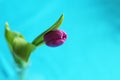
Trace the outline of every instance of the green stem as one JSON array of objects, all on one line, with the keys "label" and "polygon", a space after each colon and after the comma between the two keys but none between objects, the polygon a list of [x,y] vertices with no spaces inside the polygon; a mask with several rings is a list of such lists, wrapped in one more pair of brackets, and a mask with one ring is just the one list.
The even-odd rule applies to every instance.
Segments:
[{"label": "green stem", "polygon": [[24,80],[26,72],[26,69],[28,68],[22,68],[18,70],[18,74],[19,80]]}]

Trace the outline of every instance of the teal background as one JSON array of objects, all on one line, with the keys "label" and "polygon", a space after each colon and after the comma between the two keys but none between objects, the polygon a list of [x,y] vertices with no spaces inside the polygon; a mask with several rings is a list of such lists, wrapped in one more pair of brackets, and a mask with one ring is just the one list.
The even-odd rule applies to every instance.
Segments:
[{"label": "teal background", "polygon": [[11,30],[16,31],[17,31],[23,34],[25,38],[28,42],[32,42],[33,39],[41,33],[48,28],[59,18],[62,13],[64,13],[64,20],[60,28],[60,29],[65,31],[68,35],[68,37],[65,43],[61,46],[54,48],[49,47],[45,45],[38,47],[32,54],[30,58],[30,63],[27,71],[26,74],[25,80],[120,80],[120,9],[120,1],[118,0],[43,0],[0,0],[0,80],[17,80],[14,63],[12,56],[9,50],[8,46],[4,37],[5,22],[7,21],[9,23]]}]

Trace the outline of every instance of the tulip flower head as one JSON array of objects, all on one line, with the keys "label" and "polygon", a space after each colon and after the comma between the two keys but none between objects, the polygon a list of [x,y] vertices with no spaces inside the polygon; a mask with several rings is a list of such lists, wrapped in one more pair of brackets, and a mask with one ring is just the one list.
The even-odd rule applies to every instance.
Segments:
[{"label": "tulip flower head", "polygon": [[45,42],[47,46],[54,47],[56,47],[62,45],[65,41],[67,37],[67,35],[64,31],[60,30],[53,30],[49,32],[44,35],[44,42]]}]

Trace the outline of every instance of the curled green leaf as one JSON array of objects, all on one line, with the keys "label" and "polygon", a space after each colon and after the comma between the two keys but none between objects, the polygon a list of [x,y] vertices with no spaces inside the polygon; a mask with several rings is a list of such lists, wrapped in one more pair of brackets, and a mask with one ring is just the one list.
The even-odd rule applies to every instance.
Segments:
[{"label": "curled green leaf", "polygon": [[8,23],[6,21],[5,30],[5,37],[10,47],[11,47],[12,44],[13,46],[13,42],[14,38],[18,37],[23,38],[23,37],[20,33],[16,32],[14,32],[10,31]]},{"label": "curled green leaf", "polygon": [[64,17],[63,13],[58,20],[49,28],[37,37],[33,40],[32,44],[36,45],[34,46],[39,46],[43,44],[44,43],[44,39],[43,38],[44,34],[45,34],[50,31],[55,30],[59,28],[64,18]]},{"label": "curled green leaf", "polygon": [[14,58],[14,59],[18,65],[20,67],[24,67],[25,63],[27,63],[29,59],[31,53],[35,48],[36,47],[32,44],[28,43],[20,33],[16,32],[14,32],[10,31],[8,23],[6,23],[5,32],[5,36],[7,41],[10,48],[10,52],[11,51]]}]

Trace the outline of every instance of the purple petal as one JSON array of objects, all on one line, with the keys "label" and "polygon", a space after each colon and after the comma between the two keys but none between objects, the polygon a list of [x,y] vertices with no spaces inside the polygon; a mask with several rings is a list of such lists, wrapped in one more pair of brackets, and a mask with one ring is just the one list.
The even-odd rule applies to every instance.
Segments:
[{"label": "purple petal", "polygon": [[54,30],[52,31],[51,31],[45,34],[44,36],[44,40],[46,44],[47,45],[52,47],[56,47],[63,44],[65,41],[67,37],[66,33],[64,31],[60,30]]}]

